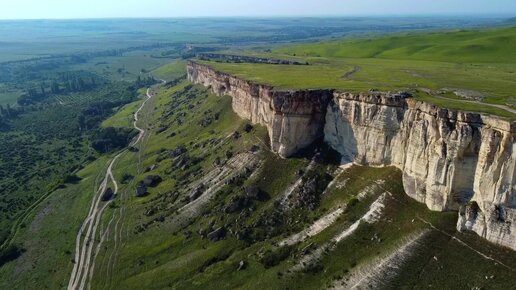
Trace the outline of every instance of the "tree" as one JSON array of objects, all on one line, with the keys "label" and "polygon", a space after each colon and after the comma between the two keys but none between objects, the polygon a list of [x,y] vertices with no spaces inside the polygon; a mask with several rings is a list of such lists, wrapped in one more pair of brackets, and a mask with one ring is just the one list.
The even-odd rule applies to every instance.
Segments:
[{"label": "tree", "polygon": [[60,92],[59,85],[56,80],[54,80],[51,85],[51,92],[54,94],[58,94]]},{"label": "tree", "polygon": [[86,120],[84,115],[82,113],[81,116],[80,114],[78,118],[79,128],[80,130],[84,130],[87,129],[86,126]]},{"label": "tree", "polygon": [[43,98],[46,94],[45,88],[43,83],[41,83],[40,86],[41,92],[41,96],[43,96]]},{"label": "tree", "polygon": [[67,92],[71,92],[72,90],[72,85],[70,81],[66,81],[65,86],[66,86],[66,90]]},{"label": "tree", "polygon": [[86,86],[85,82],[84,81],[80,76],[77,80],[78,86],[78,90],[80,91],[85,90]]},{"label": "tree", "polygon": [[7,103],[6,108],[6,115],[8,118],[12,117],[12,110],[9,103],[8,105]]}]

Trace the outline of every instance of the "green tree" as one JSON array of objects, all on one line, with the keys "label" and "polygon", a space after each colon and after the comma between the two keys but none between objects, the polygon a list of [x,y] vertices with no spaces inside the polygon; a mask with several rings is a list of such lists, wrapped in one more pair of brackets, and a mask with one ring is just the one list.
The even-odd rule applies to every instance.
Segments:
[{"label": "green tree", "polygon": [[41,83],[40,86],[41,92],[41,96],[46,96],[46,93],[45,88],[43,83]]},{"label": "green tree", "polygon": [[12,110],[9,103],[8,105],[7,103],[6,108],[6,115],[8,118],[12,117]]},{"label": "green tree", "polygon": [[78,90],[81,91],[86,89],[86,85],[84,81],[80,76],[77,80],[78,86]]},{"label": "green tree", "polygon": [[54,80],[51,85],[51,92],[54,94],[58,94],[60,90],[59,87],[59,85],[56,80]]}]

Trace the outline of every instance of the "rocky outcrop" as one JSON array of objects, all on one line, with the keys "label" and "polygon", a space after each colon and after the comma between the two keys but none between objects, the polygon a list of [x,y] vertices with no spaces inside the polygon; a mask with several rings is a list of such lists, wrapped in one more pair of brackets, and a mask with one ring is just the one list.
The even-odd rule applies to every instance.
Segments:
[{"label": "rocky outcrop", "polygon": [[402,170],[404,189],[409,196],[427,205],[430,209],[440,211],[459,210],[458,229],[474,231],[489,240],[516,250],[516,124],[499,118],[473,113],[445,109],[410,98],[407,94],[376,93],[360,94],[345,93],[326,90],[278,91],[272,87],[258,84],[216,71],[207,66],[189,62],[187,75],[191,81],[209,86],[218,95],[226,94],[233,97],[233,110],[242,117],[267,126],[271,140],[271,148],[284,157],[289,156],[322,136],[327,143],[342,155],[343,161],[372,166],[395,166]]},{"label": "rocky outcrop", "polygon": [[[364,165],[381,166],[392,165],[401,169],[403,173],[403,184],[406,193],[413,198],[426,204],[430,209],[439,211],[452,210],[461,210],[458,225],[459,230],[471,230],[496,243],[516,249],[516,147],[515,143],[516,133],[516,124],[498,118],[472,113],[449,110],[412,99],[402,94],[361,94],[335,93],[334,99],[330,103],[326,117],[324,140],[343,155],[344,160]],[[473,202],[477,207],[470,207]]]},{"label": "rocky outcrop", "polygon": [[461,207],[459,214],[459,219],[457,225],[457,229],[460,231],[466,230],[475,232],[490,241],[516,250],[516,208],[510,206],[497,204],[487,201],[482,202],[484,209],[480,208],[477,202],[472,202],[465,206]]},{"label": "rocky outcrop", "polygon": [[202,60],[209,60],[222,62],[245,63],[259,63],[266,64],[287,65],[308,65],[308,62],[303,62],[290,60],[269,58],[251,56],[235,55],[228,54],[210,53],[198,53],[198,58]]},{"label": "rocky outcrop", "polygon": [[305,147],[311,144],[318,138],[322,137],[323,133],[325,113],[328,103],[332,97],[332,90],[277,90],[270,86],[258,84],[251,81],[243,80],[228,74],[217,71],[208,66],[189,61],[187,68],[188,78],[191,82],[210,87],[213,92],[218,95],[228,95],[232,97],[232,108],[241,117],[249,120],[254,123],[265,125],[269,133],[272,150],[283,157],[288,157]]}]

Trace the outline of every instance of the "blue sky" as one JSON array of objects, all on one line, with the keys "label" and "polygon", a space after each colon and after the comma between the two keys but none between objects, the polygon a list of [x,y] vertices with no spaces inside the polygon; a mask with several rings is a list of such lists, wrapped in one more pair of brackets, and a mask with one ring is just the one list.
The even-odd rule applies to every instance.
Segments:
[{"label": "blue sky", "polygon": [[135,17],[186,17],[209,16],[288,16],[363,15],[442,15],[458,14],[462,15],[475,14],[493,14],[516,15],[516,0],[257,0],[253,1],[249,0],[0,0],[0,19],[84,18]]}]

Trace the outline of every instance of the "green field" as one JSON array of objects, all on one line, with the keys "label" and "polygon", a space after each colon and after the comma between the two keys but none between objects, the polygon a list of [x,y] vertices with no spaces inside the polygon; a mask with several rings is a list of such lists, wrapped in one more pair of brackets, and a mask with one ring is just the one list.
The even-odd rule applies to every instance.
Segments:
[{"label": "green field", "polygon": [[[321,42],[279,48],[269,52],[254,53],[262,57],[283,58],[296,58],[308,61],[310,65],[293,66],[246,63],[226,63],[207,61],[201,62],[243,78],[270,84],[279,88],[333,88],[344,91],[363,92],[373,89],[384,91],[398,91],[403,90],[432,92],[423,99],[441,105],[455,108],[460,97],[455,97],[454,92],[466,91],[468,95],[480,96],[482,102],[506,106],[514,109],[516,105],[516,39],[516,27],[506,29],[479,31],[465,31],[411,35],[401,35],[387,38]],[[465,109],[514,118],[514,114],[500,108],[488,107],[481,104],[466,104]],[[454,101],[449,102],[432,96],[453,97]]]},{"label": "green field", "polygon": [[70,69],[75,70],[84,70],[92,72],[107,79],[115,81],[134,81],[139,75],[144,76],[149,72],[163,65],[170,63],[173,60],[169,58],[154,58],[150,55],[154,52],[150,51],[140,51],[119,57],[97,57],[85,64],[80,64],[71,66]]},{"label": "green field", "polygon": [[152,71],[152,75],[160,79],[166,80],[169,81],[181,77],[186,74],[186,62],[184,61],[179,60],[172,62],[162,66]]},{"label": "green field", "polygon": [[465,30],[445,32],[399,34],[394,36],[372,39],[359,38],[354,40],[337,41],[309,44],[304,44],[297,46],[276,49],[275,52],[284,54],[313,57],[354,58],[369,58],[402,59],[459,63],[516,63],[516,27],[510,28],[482,30]]}]

